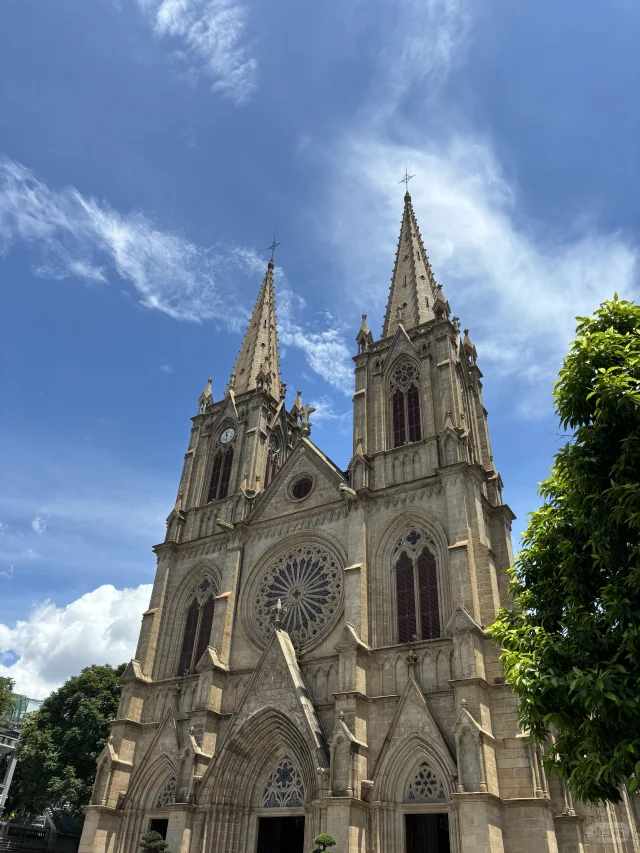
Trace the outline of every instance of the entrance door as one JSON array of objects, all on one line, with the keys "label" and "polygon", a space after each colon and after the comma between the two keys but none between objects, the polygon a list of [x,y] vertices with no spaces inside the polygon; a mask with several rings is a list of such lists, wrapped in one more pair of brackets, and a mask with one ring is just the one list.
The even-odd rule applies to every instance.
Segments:
[{"label": "entrance door", "polygon": [[149,829],[149,831],[156,831],[166,840],[167,833],[168,829],[168,819],[151,819]]},{"label": "entrance door", "polygon": [[304,817],[299,815],[294,817],[260,817],[259,822],[257,853],[304,853],[303,847],[304,843]]},{"label": "entrance door", "polygon": [[444,813],[434,813],[430,814],[405,814],[406,844],[406,853],[450,853],[448,814]]}]

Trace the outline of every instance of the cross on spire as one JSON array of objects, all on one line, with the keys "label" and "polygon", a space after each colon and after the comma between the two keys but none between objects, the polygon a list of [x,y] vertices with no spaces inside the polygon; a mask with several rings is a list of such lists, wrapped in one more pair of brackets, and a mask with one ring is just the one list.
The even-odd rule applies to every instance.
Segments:
[{"label": "cross on spire", "polygon": [[275,236],[276,236],[274,231],[274,236],[272,244],[266,249],[271,251],[271,259],[270,259],[273,263],[275,247],[276,248],[281,244],[280,242],[276,242]]},{"label": "cross on spire", "polygon": [[397,183],[405,183],[406,192],[408,193],[408,187],[409,181],[416,175],[409,175],[406,166],[405,167],[405,173],[404,177]]}]

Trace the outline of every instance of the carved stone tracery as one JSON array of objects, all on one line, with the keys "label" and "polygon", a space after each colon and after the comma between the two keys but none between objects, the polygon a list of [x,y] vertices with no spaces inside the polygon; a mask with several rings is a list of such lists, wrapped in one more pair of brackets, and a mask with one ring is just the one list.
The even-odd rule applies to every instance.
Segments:
[{"label": "carved stone tracery", "polygon": [[326,548],[318,544],[292,546],[274,559],[262,573],[253,594],[253,612],[258,636],[264,644],[273,629],[273,613],[278,600],[282,602],[283,609],[282,626],[289,634],[295,646],[301,646],[320,639],[333,625],[339,613],[343,589],[342,569],[337,557]]},{"label": "carved stone tracery", "polygon": [[405,798],[407,802],[440,802],[446,800],[446,793],[442,782],[432,767],[426,762],[422,762],[413,775],[408,784]]},{"label": "carved stone tracery", "polygon": [[270,808],[281,808],[302,806],[304,802],[304,793],[301,775],[294,762],[288,757],[284,757],[279,763],[277,767],[270,775],[263,791],[262,802],[263,807]]}]

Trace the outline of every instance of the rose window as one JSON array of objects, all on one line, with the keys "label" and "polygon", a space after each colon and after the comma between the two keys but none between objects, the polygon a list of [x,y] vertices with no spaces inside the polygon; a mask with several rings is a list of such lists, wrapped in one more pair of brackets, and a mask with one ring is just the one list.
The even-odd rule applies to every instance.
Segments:
[{"label": "rose window", "polygon": [[263,791],[263,807],[272,808],[302,806],[304,797],[302,780],[298,769],[290,759],[285,757],[279,764],[275,771],[271,773]]},{"label": "rose window", "polygon": [[407,797],[407,801],[412,802],[437,802],[445,800],[446,796],[443,784],[434,771],[426,762],[423,762],[416,771],[408,786]]},{"label": "rose window", "polygon": [[260,578],[254,594],[254,604],[257,629],[262,639],[267,639],[273,629],[273,621],[277,601],[281,600],[282,608],[281,615],[283,628],[287,631],[296,646],[301,646],[319,637],[334,623],[339,611],[343,589],[342,569],[336,557],[323,547],[316,545],[307,545],[291,549],[272,562]]}]

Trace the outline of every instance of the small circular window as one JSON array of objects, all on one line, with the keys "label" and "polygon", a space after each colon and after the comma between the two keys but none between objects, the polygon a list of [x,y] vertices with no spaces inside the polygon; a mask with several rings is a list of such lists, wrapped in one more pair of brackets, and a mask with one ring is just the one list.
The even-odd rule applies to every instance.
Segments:
[{"label": "small circular window", "polygon": [[310,494],[313,487],[313,479],[307,475],[303,475],[294,482],[291,488],[291,496],[297,500],[301,500]]}]

